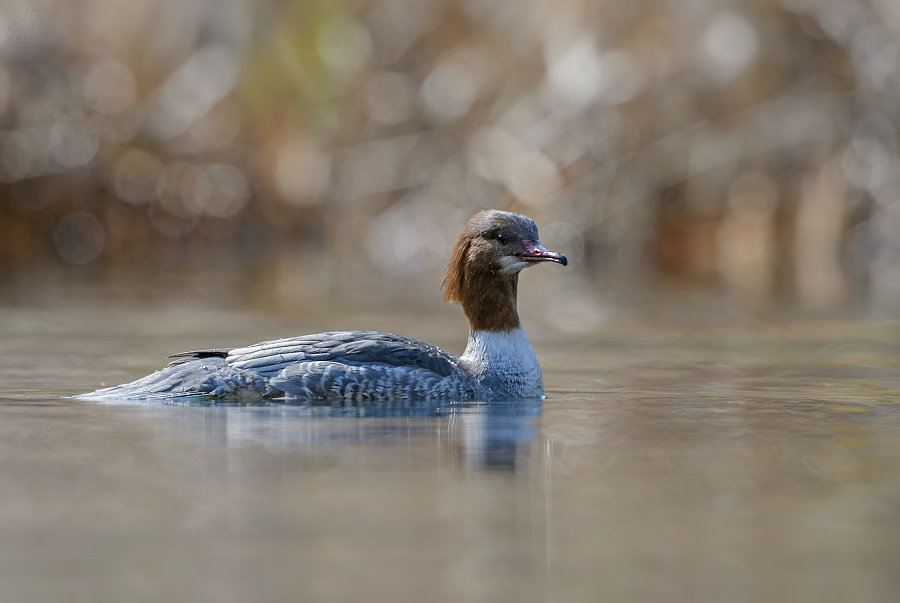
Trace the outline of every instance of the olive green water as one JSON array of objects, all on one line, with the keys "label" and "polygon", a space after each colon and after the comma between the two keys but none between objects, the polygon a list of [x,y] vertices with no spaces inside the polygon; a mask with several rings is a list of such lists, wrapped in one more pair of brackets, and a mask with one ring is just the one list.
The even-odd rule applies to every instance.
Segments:
[{"label": "olive green water", "polygon": [[132,379],[162,366],[167,354],[201,347],[226,346],[338,327],[387,329],[461,351],[465,337],[456,323],[365,317],[305,324],[256,316],[195,311],[77,311],[4,309],[0,323],[0,600],[37,602],[230,601],[900,601],[900,325],[885,323],[824,323],[699,329],[623,325],[583,339],[539,333],[532,338],[544,370],[547,398],[542,404],[363,408],[254,407],[97,404],[60,397]]}]

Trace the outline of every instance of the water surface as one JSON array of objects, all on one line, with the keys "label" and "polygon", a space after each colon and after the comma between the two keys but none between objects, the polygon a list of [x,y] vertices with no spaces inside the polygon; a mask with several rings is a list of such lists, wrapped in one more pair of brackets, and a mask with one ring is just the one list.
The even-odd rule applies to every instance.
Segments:
[{"label": "water surface", "polygon": [[625,325],[582,339],[537,332],[532,338],[544,370],[548,398],[541,403],[356,407],[100,404],[60,397],[139,377],[163,365],[166,354],[197,348],[233,345],[343,326],[386,329],[461,351],[465,336],[454,324],[350,316],[343,323],[297,325],[264,317],[190,311],[62,311],[7,309],[0,321],[0,581],[10,601],[818,601],[896,601],[900,593],[900,328],[897,324],[835,323],[695,329]]}]

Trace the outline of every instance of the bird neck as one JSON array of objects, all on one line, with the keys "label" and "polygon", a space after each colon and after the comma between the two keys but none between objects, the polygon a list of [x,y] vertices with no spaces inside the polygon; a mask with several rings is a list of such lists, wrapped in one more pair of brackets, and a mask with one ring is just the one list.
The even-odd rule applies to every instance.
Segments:
[{"label": "bird neck", "polygon": [[473,332],[494,332],[507,333],[520,328],[520,322],[517,310],[517,287],[518,275],[501,275],[493,267],[482,267],[469,263],[460,288],[460,302]]}]

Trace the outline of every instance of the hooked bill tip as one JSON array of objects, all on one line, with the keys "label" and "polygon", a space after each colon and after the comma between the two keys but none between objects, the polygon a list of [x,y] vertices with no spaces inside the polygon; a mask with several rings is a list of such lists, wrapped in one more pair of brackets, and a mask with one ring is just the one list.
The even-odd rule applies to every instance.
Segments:
[{"label": "hooked bill tip", "polygon": [[566,256],[562,254],[559,254],[558,259],[559,263],[564,266],[567,266],[568,261],[567,260]]}]

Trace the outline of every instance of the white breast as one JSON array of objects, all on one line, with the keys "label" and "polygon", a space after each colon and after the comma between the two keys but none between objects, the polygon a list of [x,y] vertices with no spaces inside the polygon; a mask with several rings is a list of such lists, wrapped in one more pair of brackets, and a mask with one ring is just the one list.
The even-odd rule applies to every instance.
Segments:
[{"label": "white breast", "polygon": [[534,352],[523,330],[521,328],[508,332],[474,331],[470,333],[467,347],[461,358],[461,363],[465,365],[479,381],[489,387],[493,387],[495,383],[504,389],[513,397],[540,397],[543,391],[541,370]]}]

